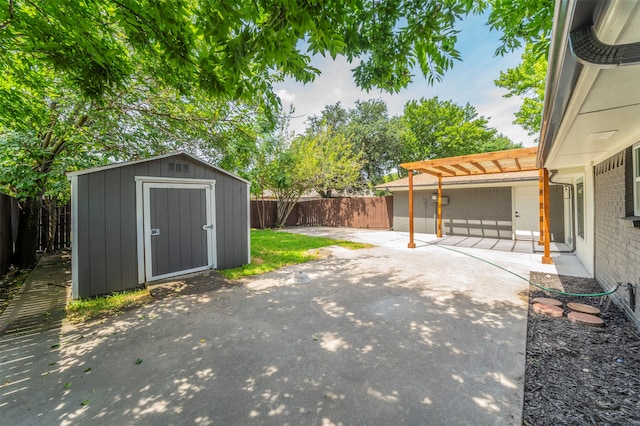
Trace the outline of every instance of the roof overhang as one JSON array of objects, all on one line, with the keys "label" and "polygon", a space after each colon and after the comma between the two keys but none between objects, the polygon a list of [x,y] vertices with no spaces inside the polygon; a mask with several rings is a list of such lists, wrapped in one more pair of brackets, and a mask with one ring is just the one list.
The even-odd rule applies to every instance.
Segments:
[{"label": "roof overhang", "polygon": [[[540,136],[537,166],[549,169],[561,169],[584,166],[589,163],[598,163],[640,140],[640,67],[634,59],[640,42],[640,2],[619,0],[595,0],[589,1],[564,0],[556,2]],[[593,48],[590,55],[576,42],[587,33]],[[610,60],[596,54],[602,51],[612,52]],[[627,57],[619,56],[623,49]]]},{"label": "roof overhang", "polygon": [[537,170],[536,159],[537,147],[524,148],[468,155],[404,163],[399,166],[410,171],[416,171],[429,174],[436,176],[449,177],[463,176],[483,174],[492,174],[510,172],[519,172],[524,171]]},{"label": "roof overhang", "polygon": [[251,182],[243,178],[205,161],[196,156],[184,151],[178,151],[152,157],[139,159],[126,162],[118,162],[103,166],[96,167],[75,171],[65,173],[69,179],[73,177],[107,170],[120,167],[132,165],[181,155],[188,157],[204,166],[218,171],[245,183],[251,186]]}]

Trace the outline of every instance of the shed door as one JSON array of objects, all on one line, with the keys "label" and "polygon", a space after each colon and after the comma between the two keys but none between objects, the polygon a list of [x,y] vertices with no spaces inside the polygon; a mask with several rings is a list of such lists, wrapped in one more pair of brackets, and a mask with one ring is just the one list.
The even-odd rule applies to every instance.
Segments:
[{"label": "shed door", "polygon": [[540,235],[539,230],[540,225],[539,218],[539,191],[537,187],[533,186],[525,187],[514,187],[514,239],[519,240],[531,240],[538,239]]},{"label": "shed door", "polygon": [[215,237],[213,206],[213,193],[211,185],[158,183],[143,183],[144,201],[145,279],[150,281],[182,274],[199,271],[215,267],[214,245]]}]

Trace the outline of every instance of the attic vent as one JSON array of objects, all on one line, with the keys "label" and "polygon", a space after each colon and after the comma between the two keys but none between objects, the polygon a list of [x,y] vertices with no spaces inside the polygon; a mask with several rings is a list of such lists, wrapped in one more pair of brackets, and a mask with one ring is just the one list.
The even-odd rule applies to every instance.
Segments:
[{"label": "attic vent", "polygon": [[189,166],[188,164],[174,163],[168,163],[168,170],[169,172],[182,173],[188,173],[189,171]]}]

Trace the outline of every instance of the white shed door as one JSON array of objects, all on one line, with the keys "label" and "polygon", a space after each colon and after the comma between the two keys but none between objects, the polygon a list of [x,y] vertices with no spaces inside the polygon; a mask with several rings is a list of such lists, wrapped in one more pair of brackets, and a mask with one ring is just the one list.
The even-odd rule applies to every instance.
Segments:
[{"label": "white shed door", "polygon": [[525,187],[514,187],[514,239],[519,240],[531,240],[538,239],[540,235],[539,230],[539,191],[537,187],[533,186]]},{"label": "white shed door", "polygon": [[155,280],[215,267],[214,247],[215,231],[213,224],[213,192],[210,185],[179,184],[150,182],[143,184],[144,204],[145,275],[147,281]]}]

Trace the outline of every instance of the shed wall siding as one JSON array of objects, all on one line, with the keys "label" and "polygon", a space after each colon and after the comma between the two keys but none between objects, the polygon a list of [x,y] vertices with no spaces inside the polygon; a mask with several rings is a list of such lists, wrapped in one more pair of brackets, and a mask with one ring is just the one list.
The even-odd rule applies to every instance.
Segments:
[{"label": "shed wall siding", "polygon": [[[640,229],[634,227],[632,221],[621,219],[627,215],[629,197],[633,198],[633,193],[627,190],[630,184],[627,174],[633,173],[629,165],[632,160],[630,150],[626,150],[595,166],[595,277],[605,290],[612,290],[618,281],[624,284],[629,282],[637,286],[640,275]],[[614,301],[620,304],[637,326],[640,326],[640,308],[633,312],[629,309],[629,294],[626,287],[613,294]],[[640,298],[636,291],[636,306],[640,305]]]},{"label": "shed wall siding", "polygon": [[[136,216],[136,193],[135,176],[141,176],[210,179],[216,180],[215,191],[215,209],[217,248],[217,269],[224,269],[248,263],[248,223],[247,184],[212,168],[208,168],[187,156],[169,157],[90,173],[78,176],[78,275],[79,297],[90,297],[138,287]],[[176,171],[176,164],[180,164],[181,171]],[[174,163],[171,172],[169,163]]]}]

